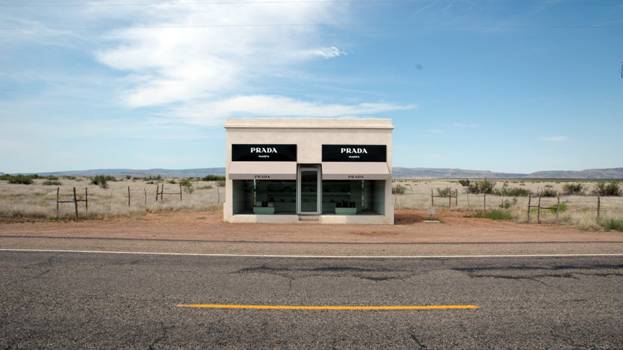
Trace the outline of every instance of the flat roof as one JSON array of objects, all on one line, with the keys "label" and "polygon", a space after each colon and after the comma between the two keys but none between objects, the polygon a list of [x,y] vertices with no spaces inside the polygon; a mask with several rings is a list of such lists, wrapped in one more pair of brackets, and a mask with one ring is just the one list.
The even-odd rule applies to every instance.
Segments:
[{"label": "flat roof", "polygon": [[285,118],[233,118],[227,120],[224,125],[225,128],[293,128],[293,129],[300,128],[339,129],[393,129],[393,124],[391,119],[387,118],[320,118],[313,119]]}]

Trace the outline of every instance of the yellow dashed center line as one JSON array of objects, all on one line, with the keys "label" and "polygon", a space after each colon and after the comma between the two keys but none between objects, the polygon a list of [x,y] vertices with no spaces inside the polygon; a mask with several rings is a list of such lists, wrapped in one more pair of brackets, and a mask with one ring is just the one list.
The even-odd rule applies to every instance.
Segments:
[{"label": "yellow dashed center line", "polygon": [[479,309],[478,305],[255,305],[233,304],[177,304],[176,306],[182,308],[217,309],[238,309],[261,310],[298,310],[315,311],[326,310],[349,311],[405,311],[414,310],[418,311],[431,310],[470,310]]}]

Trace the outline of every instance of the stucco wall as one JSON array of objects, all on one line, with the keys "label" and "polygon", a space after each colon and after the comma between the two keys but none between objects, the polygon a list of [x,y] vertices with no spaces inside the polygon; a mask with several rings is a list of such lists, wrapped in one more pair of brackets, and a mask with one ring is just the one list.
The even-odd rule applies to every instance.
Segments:
[{"label": "stucco wall", "polygon": [[[390,120],[347,120],[343,119],[335,120],[303,120],[299,119],[291,121],[285,120],[254,120],[230,120],[225,125],[227,133],[226,162],[226,201],[224,205],[224,219],[229,222],[245,221],[256,222],[266,220],[273,222],[281,220],[277,218],[260,218],[242,217],[236,221],[232,214],[232,202],[233,198],[232,181],[229,177],[229,169],[231,162],[231,144],[297,144],[297,164],[322,164],[322,144],[387,145],[387,164],[390,172],[392,168],[392,131],[393,127]],[[349,216],[327,218],[323,217],[321,221],[335,222],[372,223],[393,223],[393,203],[391,191],[391,181],[386,181],[385,190],[385,216],[367,216],[363,217]]]}]

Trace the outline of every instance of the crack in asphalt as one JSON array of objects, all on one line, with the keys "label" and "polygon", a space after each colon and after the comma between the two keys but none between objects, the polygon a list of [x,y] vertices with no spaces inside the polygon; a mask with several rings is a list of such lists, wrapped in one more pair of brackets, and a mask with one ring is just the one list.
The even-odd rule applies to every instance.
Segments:
[{"label": "crack in asphalt", "polygon": [[160,322],[160,335],[153,340],[152,341],[148,346],[148,350],[154,350],[155,346],[166,338],[168,330],[169,330],[175,327],[176,326],[171,325],[169,326],[165,326],[163,322]]},{"label": "crack in asphalt", "polygon": [[427,349],[427,346],[418,338],[416,334],[412,331],[413,332],[409,332],[409,335],[413,341],[417,344],[420,349]]},{"label": "crack in asphalt", "polygon": [[[471,278],[486,278],[516,280],[527,280],[539,283],[548,286],[548,284],[541,280],[543,278],[562,278],[579,280],[581,276],[604,277],[602,278],[617,277],[623,277],[623,273],[613,272],[583,272],[575,270],[615,270],[623,268],[623,264],[604,264],[580,265],[560,264],[562,265],[546,266],[514,265],[505,267],[481,267],[453,268],[450,270],[466,273]],[[528,271],[538,272],[547,271],[552,271],[552,273],[512,274],[507,272],[526,272]]]},{"label": "crack in asphalt", "polygon": [[30,278],[32,279],[29,280],[35,280],[42,277],[43,276],[49,273],[50,271],[51,273],[51,269],[46,269],[48,270],[45,270]]},{"label": "crack in asphalt", "polygon": [[25,268],[38,267],[44,266],[48,266],[50,267],[54,265],[54,259],[55,259],[59,256],[57,255],[52,255],[45,259],[45,260],[34,263],[28,265],[24,265]]},{"label": "crack in asphalt", "polygon": [[457,268],[451,268],[455,271],[473,273],[483,271],[521,271],[544,270],[554,271],[563,270],[597,270],[608,269],[612,270],[623,269],[623,264],[603,264],[581,265],[559,264],[561,265],[545,266],[515,265],[504,267],[479,267]]},{"label": "crack in asphalt", "polygon": [[243,268],[235,272],[237,273],[243,273],[254,272],[261,273],[284,272],[380,272],[397,271],[393,270],[381,268],[374,269],[370,268],[366,268],[343,266],[326,266],[314,268],[302,268],[298,267],[294,268],[290,267],[272,267],[265,265]]},{"label": "crack in asphalt", "polygon": [[[314,268],[298,267],[272,267],[265,265],[259,265],[261,266],[246,267],[238,270],[232,273],[243,274],[252,273],[276,275],[290,280],[290,287],[293,280],[300,278],[304,278],[317,276],[321,276],[325,273],[329,273],[335,277],[352,277],[377,282],[383,282],[391,280],[399,280],[403,281],[418,274],[401,270],[395,270],[383,268],[366,268],[346,266],[326,266]],[[382,273],[386,272],[398,273],[404,275],[372,275],[376,273]],[[296,277],[295,273],[302,273],[304,274]]]}]

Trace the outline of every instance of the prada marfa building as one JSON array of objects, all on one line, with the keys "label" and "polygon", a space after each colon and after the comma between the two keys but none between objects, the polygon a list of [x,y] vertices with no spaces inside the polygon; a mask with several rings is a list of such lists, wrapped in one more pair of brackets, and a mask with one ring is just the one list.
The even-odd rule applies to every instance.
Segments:
[{"label": "prada marfa building", "polygon": [[391,176],[392,134],[393,126],[390,119],[230,119],[225,124],[227,137],[226,188],[226,197],[224,205],[224,218],[226,222],[249,223],[293,223],[300,222],[382,224],[393,224],[394,210],[391,189]]}]

